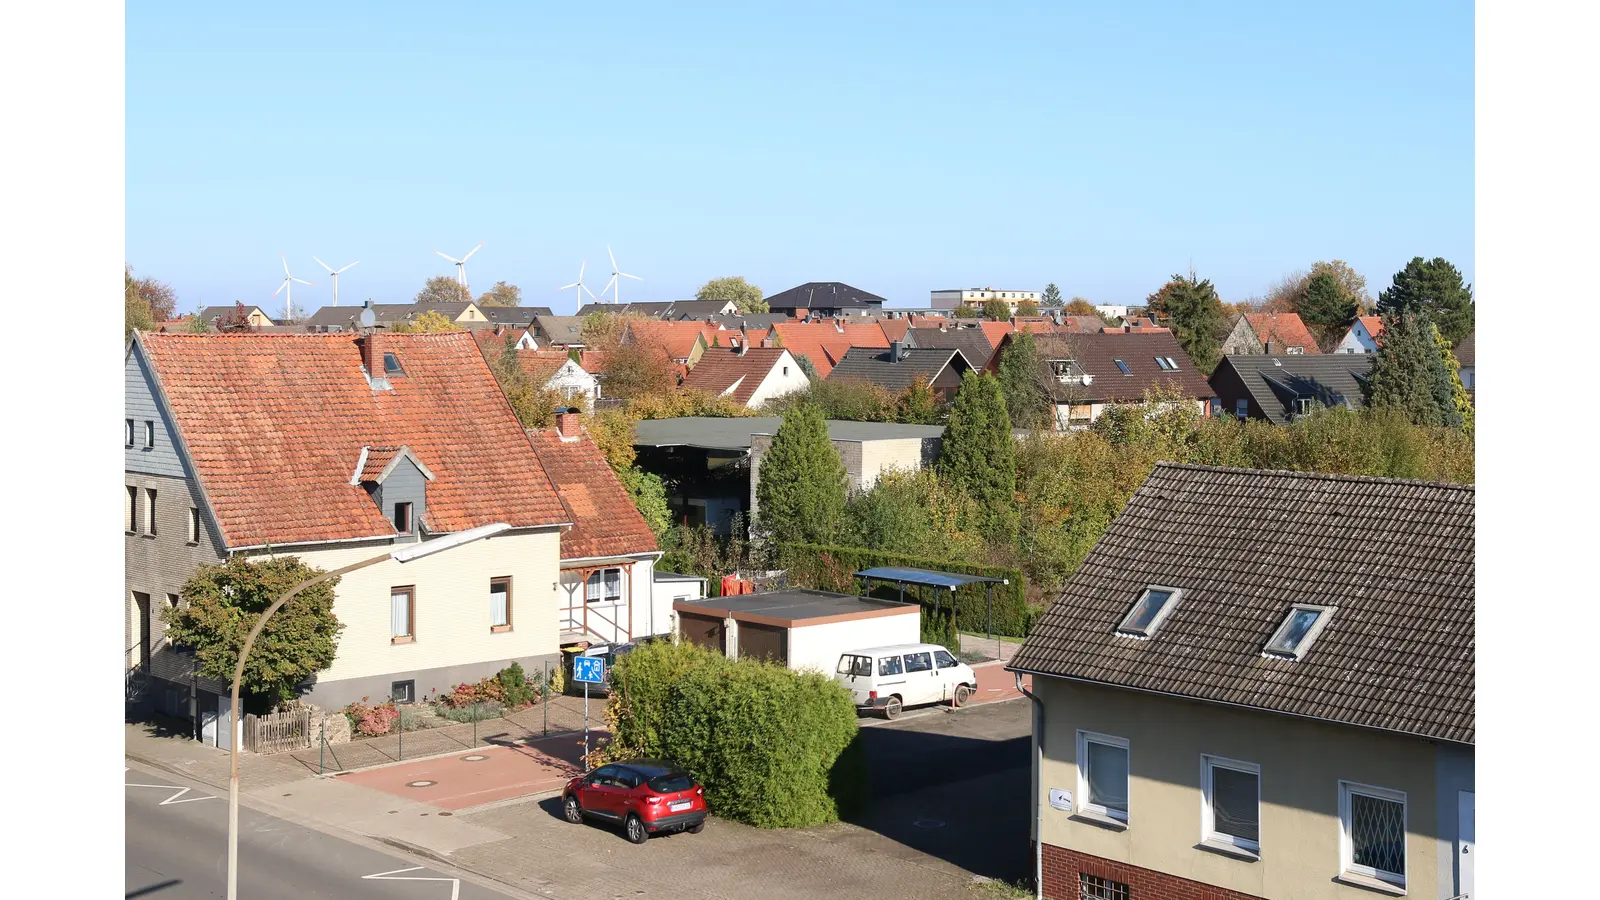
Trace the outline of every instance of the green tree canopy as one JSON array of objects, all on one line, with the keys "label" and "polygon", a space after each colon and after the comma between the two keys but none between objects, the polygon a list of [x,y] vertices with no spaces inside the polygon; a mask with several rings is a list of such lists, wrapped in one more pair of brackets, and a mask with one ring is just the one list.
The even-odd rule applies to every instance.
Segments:
[{"label": "green tree canopy", "polygon": [[980,376],[971,370],[964,375],[943,439],[937,467],[940,478],[947,484],[966,495],[976,504],[979,532],[992,543],[1014,543],[1018,531],[1015,497],[1015,440],[998,378]]},{"label": "green tree canopy", "polygon": [[696,300],[721,302],[734,301],[740,313],[760,313],[770,311],[760,288],[747,282],[743,276],[731,276],[709,280],[696,291]]},{"label": "green tree canopy", "polygon": [[429,278],[415,297],[413,302],[424,304],[466,302],[473,299],[469,292],[459,284],[454,276],[438,275]]},{"label": "green tree canopy", "polygon": [[931,425],[940,422],[944,415],[943,404],[930,387],[925,376],[918,375],[910,386],[896,398],[896,412],[895,421],[902,423]]},{"label": "green tree canopy", "polygon": [[522,300],[522,291],[518,286],[510,284],[503,280],[497,282],[486,292],[477,299],[478,306],[516,307],[520,305]]},{"label": "green tree canopy", "polygon": [[761,532],[769,539],[779,543],[794,542],[828,543],[832,540],[837,530],[845,503],[846,471],[838,453],[831,443],[821,407],[806,402],[788,409],[768,451],[761,458],[757,484],[758,522]]},{"label": "green tree canopy", "polygon": [[1169,320],[1176,339],[1199,370],[1209,375],[1220,360],[1220,347],[1226,322],[1217,293],[1210,280],[1200,280],[1192,270],[1187,276],[1174,275],[1168,283],[1147,298],[1147,307],[1150,313]]},{"label": "green tree canopy", "polygon": [[1053,282],[1046,285],[1042,295],[1042,304],[1046,307],[1052,308],[1062,305],[1062,294],[1058,286]]},{"label": "green tree canopy", "polygon": [[[257,619],[279,596],[297,584],[323,573],[294,556],[268,557],[251,560],[237,555],[220,564],[203,566],[183,585],[181,605],[162,610],[167,636],[174,644],[193,649],[200,675],[231,684],[240,648]],[[296,685],[332,664],[341,626],[332,610],[337,577],[298,593],[265,624],[245,665],[241,693],[251,696],[257,708],[294,698]]]},{"label": "green tree canopy", "polygon": [[1451,365],[1453,361],[1438,332],[1424,312],[1402,313],[1391,312],[1383,316],[1383,329],[1371,375],[1361,383],[1368,407],[1393,408],[1417,425],[1458,427],[1463,424],[1462,410],[1457,406],[1457,391],[1460,387],[1459,375]]},{"label": "green tree canopy", "polygon": [[131,267],[125,267],[125,342],[135,330],[151,330],[154,326],[154,319],[148,302],[140,295],[137,283],[131,275]]},{"label": "green tree canopy", "polygon": [[1030,299],[1024,299],[1017,304],[1016,311],[1017,315],[1022,316],[1036,316],[1040,314],[1040,305],[1036,302]]},{"label": "green tree canopy", "polygon": [[1053,423],[1054,411],[1050,396],[1043,380],[1042,359],[1035,337],[1030,331],[1024,330],[1010,335],[1010,340],[1000,357],[996,375],[1011,423],[1017,427],[1030,429],[1041,428]]},{"label": "green tree canopy", "polygon": [[408,322],[399,323],[390,329],[396,333],[428,333],[465,330],[448,317],[436,310],[427,310]]},{"label": "green tree canopy", "polygon": [[952,316],[956,318],[978,318],[981,312],[973,305],[963,303],[957,305],[951,312]]},{"label": "green tree canopy", "polygon": [[982,305],[982,313],[984,317],[996,321],[1008,321],[1012,314],[1012,306],[1006,301],[999,298],[991,298]]},{"label": "green tree canopy", "polygon": [[1380,293],[1377,310],[1380,315],[1391,313],[1424,313],[1437,327],[1448,343],[1453,346],[1474,330],[1475,307],[1471,285],[1463,284],[1463,277],[1453,264],[1442,258],[1426,261],[1420,256],[1414,258],[1399,272],[1394,275],[1392,285]]},{"label": "green tree canopy", "polygon": [[1298,304],[1298,314],[1315,336],[1319,344],[1325,347],[1336,341],[1350,326],[1359,312],[1358,302],[1340,283],[1336,275],[1323,270],[1308,277],[1304,293]]}]

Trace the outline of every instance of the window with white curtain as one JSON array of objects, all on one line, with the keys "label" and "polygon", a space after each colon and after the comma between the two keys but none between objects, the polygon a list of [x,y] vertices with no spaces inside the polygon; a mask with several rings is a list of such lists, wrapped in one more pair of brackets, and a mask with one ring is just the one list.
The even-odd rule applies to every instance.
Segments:
[{"label": "window with white curtain", "polygon": [[1077,734],[1078,751],[1079,813],[1125,825],[1129,818],[1129,744],[1128,739],[1080,730]]},{"label": "window with white curtain", "polygon": [[490,586],[490,603],[491,625],[492,629],[509,630],[511,622],[511,577],[500,577],[491,579]]},{"label": "window with white curtain", "polygon": [[593,571],[588,578],[586,590],[586,601],[592,603],[611,603],[620,602],[622,598],[622,573],[619,567]]},{"label": "window with white curtain", "polygon": [[1219,844],[1252,854],[1259,853],[1260,826],[1259,803],[1260,768],[1257,764],[1204,755],[1202,759],[1202,841],[1211,844]]},{"label": "window with white curtain", "polygon": [[415,590],[413,586],[391,588],[391,623],[392,637],[395,642],[411,641],[414,637],[414,598]]}]

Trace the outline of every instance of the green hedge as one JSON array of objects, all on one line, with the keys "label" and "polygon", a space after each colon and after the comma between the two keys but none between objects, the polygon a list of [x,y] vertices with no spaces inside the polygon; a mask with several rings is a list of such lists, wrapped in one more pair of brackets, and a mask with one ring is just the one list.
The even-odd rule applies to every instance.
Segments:
[{"label": "green hedge", "polygon": [[859,743],[856,711],[848,691],[826,674],[793,672],[784,667],[752,660],[729,661],[717,653],[696,646],[662,641],[645,644],[619,659],[612,673],[612,692],[607,712],[614,736],[603,757],[611,761],[644,756],[670,760],[692,772],[705,788],[708,805],[716,815],[760,827],[803,827],[835,821],[858,808],[866,792],[865,760]]},{"label": "green hedge", "polygon": [[[1020,569],[958,562],[876,551],[871,549],[792,543],[778,546],[778,566],[786,570],[789,582],[793,586],[855,594],[860,591],[860,582],[852,576],[854,572],[878,566],[896,566],[1009,579],[1010,584],[993,584],[992,632],[999,635],[1024,637],[1034,618],[1025,601],[1025,583]],[[975,584],[956,589],[957,629],[981,633],[985,631],[985,584]],[[927,600],[930,607],[936,593],[947,610],[950,602],[944,591],[906,586],[906,599]],[[892,599],[900,596],[896,585],[875,583],[872,595]]]}]

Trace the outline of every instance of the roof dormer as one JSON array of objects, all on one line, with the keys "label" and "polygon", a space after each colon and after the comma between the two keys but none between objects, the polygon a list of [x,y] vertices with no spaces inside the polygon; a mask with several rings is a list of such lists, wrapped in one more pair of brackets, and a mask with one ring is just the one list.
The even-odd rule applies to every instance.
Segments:
[{"label": "roof dormer", "polygon": [[419,537],[421,526],[426,522],[427,500],[427,484],[434,479],[434,474],[407,446],[379,447],[370,445],[362,447],[350,484],[363,488],[380,508],[384,516],[393,526],[398,537],[415,539]]}]

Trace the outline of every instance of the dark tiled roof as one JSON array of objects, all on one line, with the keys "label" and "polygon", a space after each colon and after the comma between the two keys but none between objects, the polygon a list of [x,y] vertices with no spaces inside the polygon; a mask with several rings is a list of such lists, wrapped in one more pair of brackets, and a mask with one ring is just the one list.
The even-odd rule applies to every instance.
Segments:
[{"label": "dark tiled roof", "polygon": [[885,298],[840,282],[809,282],[781,292],[766,298],[770,309],[786,309],[879,308],[885,302]]},{"label": "dark tiled roof", "polygon": [[[1160,464],[1117,517],[1009,664],[1014,669],[1470,744],[1475,737],[1474,487],[1387,479]],[[1261,651],[1296,602],[1338,607],[1325,628],[1299,661],[1263,657]],[[1147,585],[1179,587],[1184,594],[1152,637],[1141,641],[1113,633]]]},{"label": "dark tiled roof", "polygon": [[561,558],[576,559],[648,553],[658,550],[654,535],[596,444],[586,433],[574,440],[563,440],[556,428],[527,431],[540,459],[572,516],[573,527],[561,537]]},{"label": "dark tiled roof", "polygon": [[915,347],[931,349],[958,349],[975,368],[984,369],[993,355],[994,349],[983,329],[974,327],[941,329],[935,328],[914,327],[909,330],[909,338]]},{"label": "dark tiled roof", "polygon": [[1244,384],[1254,405],[1274,424],[1288,424],[1292,419],[1296,398],[1310,398],[1324,407],[1364,408],[1365,403],[1358,377],[1370,373],[1375,357],[1369,354],[1343,354],[1270,356],[1250,354],[1232,354],[1223,359],[1209,381],[1216,387],[1227,383],[1227,370],[1232,370]]},{"label": "dark tiled roof", "polygon": [[1453,349],[1454,354],[1461,367],[1475,367],[1475,332],[1461,339]]},{"label": "dark tiled roof", "polygon": [[592,303],[583,305],[575,315],[582,317],[598,312],[623,315],[633,315],[676,320],[687,318],[704,318],[722,313],[729,306],[726,301],[672,300],[618,304],[612,303]]},{"label": "dark tiled roof", "polygon": [[749,347],[743,355],[733,350],[713,349],[706,351],[683,383],[683,388],[698,390],[717,396],[733,387],[730,398],[740,404],[747,404],[766,377],[780,362],[786,351],[782,348]]},{"label": "dark tiled roof", "polygon": [[[1039,334],[1035,338],[1053,398],[1058,403],[1141,402],[1148,391],[1162,386],[1175,387],[1183,396],[1207,400],[1215,394],[1204,377],[1183,351],[1171,331],[1153,333]],[[1063,384],[1048,369],[1051,359],[1072,359],[1081,371],[1093,377],[1089,385]],[[1156,361],[1157,357],[1173,359],[1177,370],[1164,370]],[[1008,335],[997,350],[991,370],[1011,339]],[[1130,373],[1124,375],[1116,363],[1120,358],[1128,368]]]},{"label": "dark tiled roof", "polygon": [[266,311],[255,305],[245,304],[241,306],[231,305],[224,305],[208,306],[201,309],[197,315],[203,320],[210,322],[219,318],[226,322],[233,320],[236,315],[242,314],[241,318],[249,316],[253,312],[260,311],[263,315],[267,315]]},{"label": "dark tiled roof", "polygon": [[930,383],[962,353],[956,349],[921,349],[903,348],[904,356],[899,362],[891,361],[892,349],[853,347],[847,351],[829,373],[827,379],[855,379],[872,383],[896,393],[909,389],[919,376]]},{"label": "dark tiled roof", "polygon": [[584,321],[580,316],[542,316],[535,316],[536,336],[541,336],[548,342],[560,345],[575,343],[583,344],[582,334]]},{"label": "dark tiled roof", "polygon": [[552,315],[552,311],[549,307],[535,306],[495,306],[479,304],[478,308],[489,321],[497,325],[513,325],[526,327],[531,324],[535,316],[544,315]]}]

